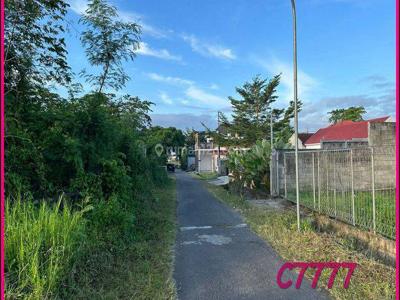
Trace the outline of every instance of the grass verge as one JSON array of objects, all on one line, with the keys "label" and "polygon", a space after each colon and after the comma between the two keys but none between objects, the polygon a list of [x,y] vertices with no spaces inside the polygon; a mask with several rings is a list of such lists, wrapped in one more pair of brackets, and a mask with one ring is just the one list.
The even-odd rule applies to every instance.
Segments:
[{"label": "grass verge", "polygon": [[[302,232],[297,232],[296,213],[290,209],[281,211],[256,208],[238,196],[221,187],[207,184],[207,188],[219,199],[236,209],[244,216],[251,229],[268,242],[280,255],[285,261],[353,261],[358,263],[358,267],[353,275],[348,289],[343,289],[342,285],[346,272],[339,271],[333,287],[327,291],[336,299],[395,299],[395,269],[387,266],[360,252],[353,250],[349,241],[331,234],[317,232],[313,227],[311,217],[302,218],[301,224]],[[319,281],[318,285],[326,288],[330,272],[323,272]],[[305,274],[309,278],[313,277],[315,271],[311,270]]]},{"label": "grass verge", "polygon": [[70,209],[66,202],[61,200],[54,206],[43,201],[37,206],[31,201],[18,200],[11,203],[7,201],[6,208],[6,299],[176,299],[176,293],[172,275],[173,256],[172,251],[175,239],[176,229],[176,180],[170,177],[167,182],[135,196],[135,205],[131,211],[123,208],[119,202],[111,198],[96,205],[79,211]]},{"label": "grass verge", "polygon": [[[339,219],[348,223],[352,224],[353,220],[352,218],[351,195],[350,191],[344,192],[338,192],[332,191],[328,194],[325,192],[320,194],[320,201],[318,201],[318,193],[316,193],[315,202],[314,199],[313,191],[300,191],[300,204],[311,209],[317,210],[319,206],[322,213]],[[387,189],[385,190],[378,190],[375,192],[376,212],[376,231],[381,234],[395,240],[395,189]],[[357,191],[354,193],[355,213],[355,221],[357,225],[367,229],[373,229],[373,207],[372,192]],[[294,191],[290,191],[287,196],[289,200],[295,202],[296,196]]]},{"label": "grass verge", "polygon": [[176,182],[174,178],[169,178],[166,184],[152,189],[151,193],[138,201],[140,206],[136,208],[135,227],[128,238],[129,242],[118,243],[94,248],[97,249],[81,258],[83,265],[77,266],[75,278],[71,278],[74,286],[63,298],[74,299],[176,299],[176,292],[174,282],[172,278],[173,260],[173,255],[172,251],[175,239],[176,229]]}]

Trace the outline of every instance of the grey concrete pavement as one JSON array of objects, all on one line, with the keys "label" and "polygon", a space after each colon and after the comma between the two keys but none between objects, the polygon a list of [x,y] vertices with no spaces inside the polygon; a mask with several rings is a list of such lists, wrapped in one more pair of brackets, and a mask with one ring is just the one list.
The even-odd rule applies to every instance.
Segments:
[{"label": "grey concrete pavement", "polygon": [[[175,249],[176,254],[174,276],[178,292],[178,298],[182,300],[195,299],[314,299],[328,299],[327,292],[311,289],[309,281],[304,280],[301,289],[296,289],[292,287],[288,289],[280,289],[276,282],[276,275],[283,262],[271,247],[248,228],[241,216],[230,208],[213,197],[203,185],[201,181],[193,178],[186,173],[177,171],[178,222],[179,226]],[[290,278],[295,281],[296,276],[286,271],[283,280]]]}]

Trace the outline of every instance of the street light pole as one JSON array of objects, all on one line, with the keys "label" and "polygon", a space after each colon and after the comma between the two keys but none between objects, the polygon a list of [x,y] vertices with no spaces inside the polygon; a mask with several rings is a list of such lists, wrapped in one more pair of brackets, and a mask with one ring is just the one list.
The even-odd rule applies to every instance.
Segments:
[{"label": "street light pole", "polygon": [[219,176],[222,175],[221,172],[221,165],[220,160],[221,162],[221,158],[220,151],[221,153],[220,144],[220,138],[221,140],[220,131],[220,111],[218,111],[217,120],[218,128],[217,126],[218,136],[218,162],[217,160],[218,174]]},{"label": "street light pole", "polygon": [[298,154],[298,113],[297,106],[298,102],[297,87],[297,42],[296,13],[296,9],[295,0],[291,0],[292,7],[293,25],[293,68],[294,90],[294,116],[295,138],[295,164],[296,194],[297,216],[297,227],[300,232],[300,216],[299,193],[299,177]]}]

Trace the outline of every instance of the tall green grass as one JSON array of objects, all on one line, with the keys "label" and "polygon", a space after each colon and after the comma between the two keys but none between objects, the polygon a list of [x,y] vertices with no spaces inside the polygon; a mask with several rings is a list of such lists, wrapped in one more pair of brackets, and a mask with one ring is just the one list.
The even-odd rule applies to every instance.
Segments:
[{"label": "tall green grass", "polygon": [[83,211],[78,212],[72,211],[70,207],[63,202],[62,198],[53,206],[42,201],[38,207],[30,201],[25,201],[19,197],[14,201],[6,200],[5,257],[6,289],[6,297],[10,299],[47,299],[55,297],[60,284],[68,272],[79,247],[79,243],[85,236],[85,222],[82,216]]}]

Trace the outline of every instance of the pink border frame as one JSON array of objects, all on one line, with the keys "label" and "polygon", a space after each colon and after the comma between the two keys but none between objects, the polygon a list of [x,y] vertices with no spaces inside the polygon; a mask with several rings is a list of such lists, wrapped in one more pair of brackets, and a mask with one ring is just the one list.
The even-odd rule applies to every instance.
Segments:
[{"label": "pink border frame", "polygon": [[0,179],[1,203],[1,280],[0,284],[1,288],[0,292],[0,296],[2,300],[4,299],[5,286],[4,261],[4,237],[5,233],[4,228],[5,217],[4,212],[5,199],[4,188],[4,132],[5,134],[4,127],[4,27],[5,29],[4,20],[4,0],[0,0],[1,21],[0,36],[0,58],[1,62],[0,71],[0,93],[1,97],[0,104],[0,112],[1,126],[0,139],[1,149],[0,151],[1,155],[0,159],[1,163]]},{"label": "pink border frame", "polygon": [[[1,164],[0,171],[0,189],[1,193],[0,197],[1,203],[1,264],[0,299],[3,300],[4,296],[5,281],[4,276],[4,233],[4,223],[5,219],[4,212],[4,206],[5,202],[4,193],[4,118],[4,0],[0,0],[1,21],[0,36],[0,56],[1,60],[0,71],[1,76],[0,77],[0,117],[1,121],[0,136],[0,151],[1,155],[0,160]],[[400,83],[399,76],[399,41],[400,43],[399,34],[399,8],[400,10],[399,0],[396,0],[396,184],[396,262],[396,299],[400,299],[400,282],[399,278],[400,270],[400,243],[399,239],[400,223],[400,213],[399,182],[400,178],[399,173],[399,167],[400,157],[399,153],[400,149],[399,144],[399,116],[400,110],[399,87]]]},{"label": "pink border frame", "polygon": [[396,272],[396,299],[400,299],[400,282],[399,278],[400,268],[400,243],[399,239],[400,223],[400,213],[399,182],[400,178],[399,173],[399,165],[400,160],[399,150],[400,152],[399,143],[399,115],[400,111],[399,106],[400,106],[399,91],[399,83],[400,85],[399,76],[399,41],[400,43],[399,34],[399,0],[397,0],[396,3]]}]

